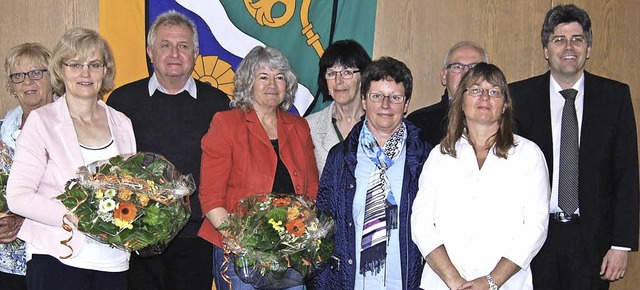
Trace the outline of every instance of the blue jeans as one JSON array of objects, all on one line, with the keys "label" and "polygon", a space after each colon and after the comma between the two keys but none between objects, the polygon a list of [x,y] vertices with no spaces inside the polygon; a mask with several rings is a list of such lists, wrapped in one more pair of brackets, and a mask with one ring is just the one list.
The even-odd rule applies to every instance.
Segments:
[{"label": "blue jeans", "polygon": [[[213,274],[216,285],[216,290],[229,290],[230,288],[228,283],[223,279],[222,274],[223,274],[221,269],[225,259],[224,251],[220,248],[214,245],[213,248],[213,257],[214,263]],[[258,289],[260,288],[255,288],[251,285],[243,282],[237,275],[234,270],[234,263],[232,257],[229,258],[228,268],[225,273],[229,278],[233,287],[233,290],[251,290]],[[282,290],[303,290],[305,286],[301,285],[296,287],[285,288]],[[288,269],[285,277],[293,273],[297,274],[294,270]]]}]

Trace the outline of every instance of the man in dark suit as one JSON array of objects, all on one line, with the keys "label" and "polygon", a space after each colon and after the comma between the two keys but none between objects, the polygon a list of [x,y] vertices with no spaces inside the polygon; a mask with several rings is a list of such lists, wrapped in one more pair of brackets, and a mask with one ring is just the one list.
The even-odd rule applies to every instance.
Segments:
[{"label": "man in dark suit", "polygon": [[441,72],[441,82],[446,88],[440,102],[431,105],[417,110],[408,115],[407,119],[421,129],[421,138],[434,146],[440,143],[441,139],[446,135],[449,107],[462,77],[468,70],[480,62],[489,62],[489,58],[487,53],[482,47],[475,43],[470,41],[462,41],[457,43],[448,50],[444,59],[444,65]]},{"label": "man in dark suit", "polygon": [[195,289],[210,290],[213,282],[212,266],[213,260],[213,245],[196,235],[203,220],[197,188],[200,180],[201,140],[209,128],[213,116],[216,112],[229,109],[229,100],[223,92],[207,84],[194,79],[191,75],[199,52],[197,30],[193,21],[181,13],[171,10],[158,16],[149,30],[147,41],[147,52],[155,70],[152,76],[125,85],[115,90],[108,99],[107,104],[127,115],[131,120],[136,138],[137,150],[142,151],[153,152],[163,155],[183,174],[192,174],[196,184],[196,191],[190,196],[191,212],[190,220],[162,254],[150,257],[142,257],[132,252],[129,271],[129,290]]},{"label": "man in dark suit", "polygon": [[[615,281],[624,277],[627,266],[628,252],[638,250],[639,190],[636,124],[628,85],[588,73],[584,69],[586,61],[590,56],[592,41],[591,23],[587,12],[573,5],[560,5],[547,12],[541,34],[544,54],[549,63],[550,71],[542,75],[511,84],[510,89],[513,96],[515,117],[520,135],[537,143],[545,155],[550,174],[552,189],[548,237],[543,247],[532,263],[534,288],[547,290],[560,289],[608,289],[610,281]],[[570,123],[574,124],[574,152],[567,141]],[[575,187],[574,200],[569,192]],[[576,156],[572,163],[571,156]],[[575,206],[570,206],[573,199]]]}]

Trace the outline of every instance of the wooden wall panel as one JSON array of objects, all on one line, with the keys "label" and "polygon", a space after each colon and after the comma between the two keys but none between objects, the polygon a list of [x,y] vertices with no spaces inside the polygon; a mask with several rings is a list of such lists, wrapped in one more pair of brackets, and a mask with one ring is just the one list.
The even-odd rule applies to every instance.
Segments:
[{"label": "wooden wall panel", "polygon": [[67,29],[74,27],[84,27],[94,29],[98,29],[98,6],[99,0],[73,0],[57,1],[23,0],[19,1],[11,0],[0,0],[0,7],[2,7],[2,18],[0,28],[0,85],[0,118],[3,118],[7,111],[18,105],[17,100],[5,89],[6,79],[4,68],[4,60],[9,49],[14,46],[26,42],[39,42],[51,49]]}]

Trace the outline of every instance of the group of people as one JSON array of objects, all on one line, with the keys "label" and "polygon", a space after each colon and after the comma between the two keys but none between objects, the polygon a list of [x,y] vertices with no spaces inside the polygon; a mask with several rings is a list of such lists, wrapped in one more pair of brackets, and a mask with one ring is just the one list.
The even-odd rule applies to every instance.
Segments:
[{"label": "group of people", "polygon": [[[374,60],[353,40],[338,40],[327,47],[319,62],[318,86],[330,106],[305,118],[289,113],[299,83],[285,56],[275,48],[258,46],[250,51],[236,70],[232,101],[223,92],[190,77],[199,51],[195,22],[174,10],[159,15],[149,30],[146,50],[154,69],[152,76],[117,88],[104,103],[101,97],[113,88],[114,62],[108,43],[95,31],[78,28],[68,30],[51,53],[39,44],[28,43],[13,48],[5,61],[8,89],[21,105],[7,114],[0,131],[14,158],[6,191],[10,210],[17,215],[0,219],[0,243],[9,243],[18,238],[26,242],[22,248],[0,244],[0,289],[116,289],[211,289],[213,279],[217,289],[255,289],[235,275],[233,261],[225,257],[222,241],[227,233],[219,229],[242,198],[255,193],[272,192],[310,196],[319,208],[335,220],[335,249],[324,270],[307,283],[291,289],[608,289],[609,282],[624,278],[629,252],[638,249],[638,172],[636,128],[628,85],[590,74],[583,69],[593,44],[589,14],[574,5],[559,5],[548,12],[540,35],[550,71],[540,76],[511,84],[479,45],[463,40],[446,53],[440,81],[446,88],[441,102],[406,116],[413,93],[413,77],[408,66],[389,56]],[[144,257],[94,241],[76,230],[69,243],[75,251],[60,243],[70,235],[60,226],[67,209],[55,198],[80,166],[139,150],[162,154],[184,174],[192,174],[198,187],[191,199],[191,219],[162,255]]]}]

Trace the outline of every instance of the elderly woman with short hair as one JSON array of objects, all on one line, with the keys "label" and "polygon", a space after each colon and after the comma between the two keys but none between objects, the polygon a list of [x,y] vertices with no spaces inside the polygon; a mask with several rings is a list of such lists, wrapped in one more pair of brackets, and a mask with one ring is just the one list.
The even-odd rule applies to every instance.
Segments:
[{"label": "elderly woman with short hair", "polygon": [[214,245],[214,276],[218,289],[228,289],[228,285],[223,279],[223,275],[230,277],[232,289],[254,289],[249,285],[244,283],[235,275],[232,262],[225,274],[220,270],[225,257],[222,248],[223,235],[217,229],[227,218],[229,212],[233,212],[240,200],[252,194],[272,192],[289,194],[306,195],[315,199],[318,185],[318,175],[309,128],[306,121],[300,117],[287,112],[292,105],[297,86],[297,80],[290,67],[286,58],[276,49],[258,46],[251,50],[241,63],[236,71],[234,98],[230,105],[235,109],[215,114],[209,130],[202,140],[203,149],[200,191],[200,198],[203,212],[207,217],[198,234]]},{"label": "elderly woman with short hair", "polygon": [[[134,134],[130,119],[108,106],[99,98],[113,87],[114,67],[113,55],[106,41],[96,31],[80,28],[74,28],[65,32],[53,51],[48,71],[51,75],[54,91],[61,96],[58,100],[31,112],[16,143],[15,157],[7,185],[7,200],[10,209],[17,214],[24,216],[25,220],[18,235],[27,245],[27,284],[29,289],[127,289],[128,251],[95,241],[74,228],[71,233],[62,228],[62,221],[68,210],[56,197],[63,192],[65,183],[76,176],[77,169],[96,161],[108,159],[119,154],[136,153]],[[66,245],[60,241],[70,239]],[[78,221],[72,216],[71,223]]]},{"label": "elderly woman with short hair", "polygon": [[332,258],[328,262],[329,266],[313,281],[316,289],[417,289],[422,269],[422,260],[417,247],[411,240],[410,217],[412,213],[412,206],[418,187],[418,177],[424,162],[430,152],[431,146],[419,139],[419,129],[404,119],[412,94],[413,79],[409,68],[400,61],[386,56],[374,61],[362,74],[361,103],[366,112],[364,120],[355,125],[344,141],[330,149],[321,179],[316,205],[335,219],[335,245]]},{"label": "elderly woman with short hair", "polygon": [[[17,139],[28,116],[34,110],[52,102],[54,97],[53,91],[50,80],[50,75],[47,70],[51,54],[41,43],[25,43],[14,47],[9,51],[4,64],[7,86],[7,90],[18,100],[19,105],[7,113],[0,129],[0,138],[7,148],[2,148],[6,154],[13,156]],[[18,231],[23,222],[24,218],[17,215],[11,215],[0,218],[0,289],[8,289],[15,290],[26,289],[26,260],[24,243],[9,244],[16,240]],[[12,163],[2,159],[2,168],[8,172]]]}]

